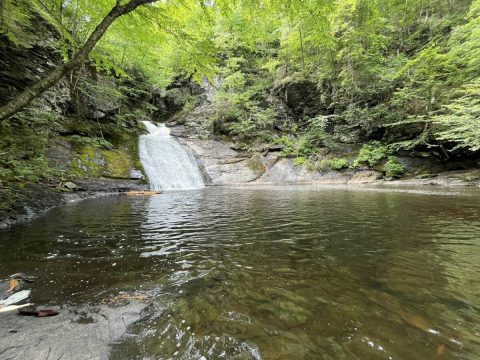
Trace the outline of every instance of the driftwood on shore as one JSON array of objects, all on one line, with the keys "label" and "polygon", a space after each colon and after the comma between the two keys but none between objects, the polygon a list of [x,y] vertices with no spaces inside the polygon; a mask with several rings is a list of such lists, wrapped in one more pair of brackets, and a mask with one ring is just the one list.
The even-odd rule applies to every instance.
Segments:
[{"label": "driftwood on shore", "polygon": [[162,194],[162,192],[158,191],[128,191],[123,193],[126,195],[129,196],[152,196]]},{"label": "driftwood on shore", "polygon": [[140,191],[134,190],[136,191],[128,191],[124,192],[125,195],[130,196],[149,196],[158,195],[162,193],[161,191],[148,191],[138,190]]}]

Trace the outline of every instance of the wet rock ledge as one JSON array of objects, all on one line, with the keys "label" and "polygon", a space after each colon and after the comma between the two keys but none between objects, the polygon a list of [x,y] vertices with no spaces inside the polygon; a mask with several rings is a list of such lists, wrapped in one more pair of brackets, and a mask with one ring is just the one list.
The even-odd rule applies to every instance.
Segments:
[{"label": "wet rock ledge", "polygon": [[82,200],[105,196],[116,195],[128,191],[139,191],[148,190],[148,184],[140,180],[98,178],[96,179],[83,179],[75,180],[67,187],[53,187],[48,184],[32,184],[20,189],[0,189],[0,201],[2,204],[0,211],[0,230],[7,229],[12,226],[22,224],[40,216],[55,208],[75,203]]},{"label": "wet rock ledge", "polygon": [[0,314],[0,359],[8,360],[56,360],[60,359],[71,360],[107,360],[112,346],[119,342],[126,333],[129,326],[140,319],[143,310],[147,305],[140,302],[131,302],[125,305],[119,306],[100,305],[95,307],[73,308],[62,308],[59,315],[51,317],[35,318],[28,316],[21,316],[16,313]]}]

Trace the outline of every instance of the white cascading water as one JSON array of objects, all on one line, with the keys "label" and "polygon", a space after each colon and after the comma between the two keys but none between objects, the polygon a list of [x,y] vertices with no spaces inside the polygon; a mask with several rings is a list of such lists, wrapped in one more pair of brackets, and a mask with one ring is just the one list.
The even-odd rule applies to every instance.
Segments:
[{"label": "white cascading water", "polygon": [[145,172],[149,179],[151,190],[155,191],[162,190],[191,190],[204,188],[204,181],[193,155],[190,150],[184,147],[170,135],[170,130],[163,124],[156,125],[149,121],[143,121],[150,134],[140,135],[139,148],[139,156]]}]

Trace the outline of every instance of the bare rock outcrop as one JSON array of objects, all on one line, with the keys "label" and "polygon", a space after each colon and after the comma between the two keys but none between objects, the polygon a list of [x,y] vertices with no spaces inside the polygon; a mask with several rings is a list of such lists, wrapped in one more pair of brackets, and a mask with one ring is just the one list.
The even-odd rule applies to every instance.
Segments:
[{"label": "bare rock outcrop", "polygon": [[128,327],[140,318],[142,309],[147,305],[141,303],[133,302],[127,305],[118,307],[102,306],[77,309],[70,308],[62,309],[59,315],[54,317],[34,318],[15,314],[1,315],[0,320],[0,358],[7,360],[56,360],[60,359],[77,360],[108,360],[111,346],[118,342],[127,331]]}]

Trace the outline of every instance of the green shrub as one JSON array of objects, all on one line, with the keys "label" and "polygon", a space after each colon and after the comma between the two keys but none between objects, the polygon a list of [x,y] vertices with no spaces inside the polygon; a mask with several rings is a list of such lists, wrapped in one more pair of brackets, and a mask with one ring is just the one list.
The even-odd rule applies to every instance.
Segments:
[{"label": "green shrub", "polygon": [[109,141],[102,138],[94,137],[88,137],[77,135],[72,135],[70,138],[74,144],[82,146],[91,146],[106,149],[108,150],[113,148],[113,146]]},{"label": "green shrub", "polygon": [[282,136],[282,137],[274,139],[272,143],[275,144],[279,144],[284,145],[282,152],[284,156],[294,156],[298,158],[301,157],[307,158],[308,157],[316,152],[316,148],[311,144],[305,136],[297,138],[290,137],[286,136]]},{"label": "green shrub", "polygon": [[227,76],[224,80],[222,86],[222,90],[227,91],[242,91],[245,87],[246,83],[246,79],[245,74],[240,71],[237,71],[232,74]]},{"label": "green shrub", "polygon": [[385,165],[386,176],[390,178],[397,178],[401,176],[405,171],[405,167],[400,163],[397,161],[395,157],[392,156],[391,155]]},{"label": "green shrub", "polygon": [[294,147],[295,149],[295,155],[305,157],[312,155],[316,152],[316,148],[314,144],[305,136],[301,136],[296,142]]},{"label": "green shrub", "polygon": [[364,144],[361,149],[358,155],[353,164],[354,167],[357,167],[362,164],[368,164],[371,168],[379,164],[379,163],[390,155],[390,151],[387,146],[382,144],[376,141],[368,144]]},{"label": "green shrub", "polygon": [[318,161],[315,165],[315,169],[320,172],[326,171],[330,169],[330,165],[329,160],[325,159]]},{"label": "green shrub", "polygon": [[336,171],[347,168],[349,167],[349,163],[347,159],[341,158],[334,158],[330,159],[323,159],[316,163],[315,169],[319,171],[336,170]]},{"label": "green shrub", "polygon": [[297,157],[296,159],[295,157],[294,163],[296,166],[300,166],[305,165],[305,167],[308,163],[308,159],[304,157]]},{"label": "green shrub", "polygon": [[283,145],[284,145],[284,147],[282,151],[284,155],[288,156],[294,153],[294,140],[290,137],[286,136],[282,136],[278,138],[277,138],[272,141],[272,144]]},{"label": "green shrub", "polygon": [[335,158],[330,160],[330,165],[331,169],[335,170],[339,170],[350,167],[349,166],[349,163],[347,159],[341,158]]},{"label": "green shrub", "polygon": [[329,116],[318,116],[307,121],[308,126],[305,132],[304,137],[309,144],[312,149],[315,150],[320,147],[325,147],[331,149],[338,149],[338,136],[330,134],[326,132],[327,125]]}]

